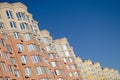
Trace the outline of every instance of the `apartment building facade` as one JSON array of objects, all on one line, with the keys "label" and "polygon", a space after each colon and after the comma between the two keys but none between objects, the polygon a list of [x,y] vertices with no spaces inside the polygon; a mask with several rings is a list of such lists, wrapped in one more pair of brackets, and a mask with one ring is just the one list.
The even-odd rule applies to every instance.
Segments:
[{"label": "apartment building facade", "polygon": [[[52,36],[50,36],[50,33],[46,30],[40,30],[38,26],[38,22],[33,19],[32,14],[27,11],[27,7],[23,4],[19,2],[10,4],[11,3],[3,2],[5,3],[0,3],[0,80],[108,80],[112,77],[114,76],[113,80],[120,80],[117,76],[120,76],[118,71],[117,70],[105,69],[107,68],[102,69],[99,63],[94,63],[90,60],[81,61],[83,60],[81,59],[76,57],[75,53],[74,53],[73,49],[66,38],[64,38],[53,40]],[[101,76],[105,76],[105,79],[102,77]],[[109,76],[108,74],[109,71]]]},{"label": "apartment building facade", "polygon": [[83,80],[120,80],[120,75],[118,71],[118,70],[111,69],[106,67],[107,68],[102,68],[99,62],[93,62],[89,59],[85,60],[83,60],[79,57],[76,57],[75,61],[81,72],[80,73],[82,77]]},{"label": "apartment building facade", "polygon": [[76,79],[74,80],[78,79],[82,79],[82,77],[80,75],[80,71],[77,66],[75,62],[75,57],[76,57],[74,53],[73,49],[70,45],[66,38],[60,38],[62,39],[58,39],[54,40],[54,44],[57,52],[57,56],[58,55],[60,59],[64,61],[64,64],[66,68],[67,76],[70,77],[68,78],[73,80]]},{"label": "apartment building facade", "polygon": [[[65,69],[63,60],[60,60],[58,55],[56,55],[56,51],[53,42],[52,37],[50,36],[48,31],[44,30],[43,31],[39,30],[38,23],[38,22],[33,19],[31,14],[27,11],[27,7],[23,4],[19,2],[17,3],[13,3],[11,4],[6,2],[4,3],[0,3],[0,46],[0,80],[70,80],[69,76],[66,76],[67,73]],[[74,80],[79,80],[79,78],[78,78]]]}]

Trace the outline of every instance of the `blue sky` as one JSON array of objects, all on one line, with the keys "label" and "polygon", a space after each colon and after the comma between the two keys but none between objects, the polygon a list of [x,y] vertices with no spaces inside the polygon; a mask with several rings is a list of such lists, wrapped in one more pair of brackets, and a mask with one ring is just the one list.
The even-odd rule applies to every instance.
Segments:
[{"label": "blue sky", "polygon": [[54,39],[60,38],[63,37],[67,37],[70,43],[74,48],[75,54],[83,59],[88,59],[88,58],[95,62],[100,62],[102,66],[108,67],[120,70],[120,24],[120,1],[118,0],[0,0],[0,2],[18,2],[18,1],[22,2],[26,5],[28,6],[28,11],[33,14],[34,19],[38,21],[39,22],[39,26],[41,30],[46,29],[50,32]]}]

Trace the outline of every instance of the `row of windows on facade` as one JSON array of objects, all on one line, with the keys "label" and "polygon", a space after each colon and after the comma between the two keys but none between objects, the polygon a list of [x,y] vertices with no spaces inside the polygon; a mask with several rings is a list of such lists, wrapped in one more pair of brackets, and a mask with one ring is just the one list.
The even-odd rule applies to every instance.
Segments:
[{"label": "row of windows on facade", "polygon": [[[47,60],[46,61],[44,57],[40,57],[40,55],[36,54],[35,54],[31,56],[32,63],[47,62],[45,63],[49,64]],[[16,61],[14,57],[11,58],[9,57],[9,53],[8,52],[4,52],[5,59],[7,60],[11,59],[11,62],[14,64],[16,64]],[[28,61],[28,56],[26,55],[21,55],[20,59],[21,59],[22,64],[26,64],[29,60]],[[54,67],[58,66],[62,67],[62,66],[60,62],[53,62],[55,61],[51,62],[52,67]],[[52,53],[47,56],[50,58],[55,58],[54,53],[53,55]],[[75,70],[76,68],[76,66],[75,65],[71,65],[71,69]],[[70,69],[70,66],[68,65],[65,66],[67,67],[65,68]],[[2,57],[2,53],[0,51],[0,57]],[[72,58],[68,58],[71,60],[72,60]]]},{"label": "row of windows on facade", "polygon": [[[37,35],[37,30],[33,28],[35,27],[32,25],[26,24],[28,23],[22,22],[24,23],[20,23],[20,29],[23,30],[27,30],[35,32]],[[16,23],[17,22],[11,21],[9,23],[11,28],[17,28]],[[4,23],[2,22],[0,22],[0,29],[5,28]]]},{"label": "row of windows on facade", "polygon": [[[47,60],[43,57],[38,54],[33,54],[35,55],[31,55],[32,64],[33,63],[37,63],[41,62],[49,64],[48,61],[49,60]],[[8,56],[11,55],[7,52],[2,52],[4,53],[0,52],[0,58],[3,57],[5,57],[6,60],[11,60],[11,61],[15,66],[17,64],[15,58],[13,57]],[[21,55],[20,57],[22,65],[23,64],[25,64],[30,61],[27,55]],[[51,62],[51,63],[53,67],[58,66],[62,66],[61,63],[57,62]],[[52,53],[47,56],[50,58],[55,58],[55,57]],[[4,55],[3,56],[3,54],[4,54]]]},{"label": "row of windows on facade", "polygon": [[[35,45],[31,44],[28,45],[28,50],[29,52],[33,51],[37,50],[36,49]],[[25,40],[29,40],[33,39],[31,35],[27,33],[25,35],[24,33],[24,38]],[[19,33],[18,32],[14,32],[13,35],[15,39],[19,39],[20,37]],[[24,46],[21,44],[17,44],[18,50],[22,50],[20,51],[24,50]],[[61,55],[66,56],[64,55],[69,56],[70,56],[70,54],[67,50],[66,52],[61,52]],[[53,47],[49,46],[46,46],[46,50],[49,51],[51,51]],[[42,41],[48,42],[46,38],[41,38]],[[4,40],[1,39],[1,42],[3,46],[5,45]],[[65,49],[67,48],[66,45],[63,45]],[[37,46],[38,50],[41,50],[38,48]],[[4,36],[7,37],[7,35]],[[10,48],[10,50],[11,50],[11,49]]]},{"label": "row of windows on facade", "polygon": [[[36,72],[37,75],[46,74],[46,73],[50,75],[54,75],[53,74],[52,70],[50,70],[46,67],[41,66],[37,66],[36,68],[35,66]],[[20,71],[18,70],[14,70],[12,66],[13,65],[8,65],[8,69],[9,73],[14,74],[15,74],[16,77],[20,77]],[[25,75],[30,76],[32,74],[32,70],[31,67],[25,67],[24,70],[25,71]],[[3,72],[6,72],[7,71],[6,66],[4,62],[0,62],[0,66],[1,66]],[[58,75],[65,75],[65,72],[60,70],[55,70],[55,74]],[[69,75],[71,78],[73,75],[73,73],[75,77],[78,77],[78,73],[76,72],[70,72]]]},{"label": "row of windows on facade", "polygon": [[[34,51],[37,50],[42,52],[44,51],[41,51],[40,46],[37,46],[33,44],[29,44],[27,45],[28,47],[28,52]],[[21,44],[16,44],[16,46],[18,49],[18,51],[23,51],[24,50],[24,46],[20,43]],[[64,58],[64,62],[73,62],[73,58],[69,57],[70,58]],[[6,46],[8,50],[8,51],[12,52],[12,48],[11,45],[6,45]],[[5,47],[5,43],[4,40],[0,39],[0,41],[3,47],[4,45]],[[49,54],[50,59],[51,58],[55,58],[56,56],[52,54]],[[49,51],[50,50],[50,46],[46,46],[47,48],[45,49]],[[68,53],[68,52],[67,51],[67,53]]]},{"label": "row of windows on facade", "polygon": [[[24,39],[27,40],[32,40],[33,38],[31,34],[27,33],[24,34]],[[66,50],[68,49],[66,44],[62,44],[64,45],[58,45],[58,48],[64,50]],[[20,36],[19,32],[14,32],[13,35],[15,39],[19,39],[20,37]],[[41,38],[41,40],[45,43],[49,44],[49,40],[46,38]],[[70,56],[70,54],[67,50],[65,53],[62,51],[61,53],[64,57],[64,53],[65,54],[67,55],[65,56]],[[47,51],[50,51],[51,50],[50,46],[46,46]],[[7,38],[7,35],[5,35],[5,38]],[[37,39],[37,41],[38,41],[38,40]]]},{"label": "row of windows on facade", "polygon": [[[25,20],[29,22],[33,22],[32,19],[31,21],[29,15],[24,14],[26,13],[20,12],[16,12],[17,19],[20,20]],[[6,10],[6,14],[9,19],[13,19],[14,18],[13,15],[12,11],[8,10]]]}]

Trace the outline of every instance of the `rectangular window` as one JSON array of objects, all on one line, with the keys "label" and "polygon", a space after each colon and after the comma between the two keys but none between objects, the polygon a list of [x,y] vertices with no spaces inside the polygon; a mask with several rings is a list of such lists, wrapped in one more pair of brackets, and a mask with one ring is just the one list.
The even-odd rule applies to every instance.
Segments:
[{"label": "rectangular window", "polygon": [[14,57],[11,57],[10,59],[13,64],[16,65],[16,61]]},{"label": "rectangular window", "polygon": [[1,78],[0,76],[0,80],[3,80],[2,76]]},{"label": "rectangular window", "polygon": [[19,70],[15,70],[14,73],[15,71],[15,76],[18,77],[20,77],[20,73]]},{"label": "rectangular window", "polygon": [[12,65],[8,65],[8,69],[11,74],[14,74],[14,71]]},{"label": "rectangular window", "polygon": [[72,70],[75,70],[75,65],[71,65]]},{"label": "rectangular window", "polygon": [[65,53],[66,56],[70,56],[70,54],[68,51],[66,52]]},{"label": "rectangular window", "polygon": [[38,66],[37,68],[36,66],[36,71],[37,75],[44,74],[45,72],[45,71],[44,67]]},{"label": "rectangular window", "polygon": [[24,46],[21,44],[17,44],[18,51],[23,51],[24,50]]},{"label": "rectangular window", "polygon": [[41,78],[43,79],[39,79],[42,80],[50,80],[46,78]]},{"label": "rectangular window", "polygon": [[66,65],[66,67],[69,71],[70,68],[69,65]]},{"label": "rectangular window", "polygon": [[6,10],[6,14],[8,18],[13,18],[12,12],[10,10]]},{"label": "rectangular window", "polygon": [[16,28],[16,23],[13,21],[11,21],[10,24],[11,28]]},{"label": "rectangular window", "polygon": [[70,71],[69,75],[71,78],[73,76],[71,72]]},{"label": "rectangular window", "polygon": [[20,26],[21,30],[26,30],[27,28],[27,24],[25,23],[21,23]]},{"label": "rectangular window", "polygon": [[8,52],[4,52],[5,58],[6,60],[10,59],[9,56]]},{"label": "rectangular window", "polygon": [[34,51],[36,50],[36,46],[33,44],[28,44],[30,45],[26,45],[28,46],[28,50],[29,52]]},{"label": "rectangular window", "polygon": [[74,72],[74,76],[77,77],[78,75],[79,77],[78,72]]},{"label": "rectangular window", "polygon": [[0,29],[4,28],[4,23],[2,22],[0,22]]},{"label": "rectangular window", "polygon": [[51,50],[50,46],[46,46],[46,50],[49,51]]},{"label": "rectangular window", "polygon": [[5,77],[5,80],[10,80],[10,78],[9,77]]},{"label": "rectangular window", "polygon": [[25,55],[21,55],[21,57],[20,57],[23,64],[26,64],[28,61],[28,57]]},{"label": "rectangular window", "polygon": [[52,66],[52,67],[56,67],[56,62],[51,62]]},{"label": "rectangular window", "polygon": [[69,60],[69,62],[73,62],[73,58],[68,58]]},{"label": "rectangular window", "polygon": [[8,39],[8,35],[6,34],[4,34],[4,39]]},{"label": "rectangular window", "polygon": [[20,20],[25,20],[25,16],[23,12],[17,12],[16,15],[19,21]]},{"label": "rectangular window", "polygon": [[4,62],[0,62],[1,67],[3,72],[7,71],[6,70],[6,66]]},{"label": "rectangular window", "polygon": [[38,55],[33,55],[32,57],[31,55],[32,61],[33,63],[40,62],[40,56]]},{"label": "rectangular window", "polygon": [[64,48],[62,49],[67,50],[67,45],[65,44],[61,46]]},{"label": "rectangular window", "polygon": [[0,39],[0,42],[2,46],[5,46],[5,41],[2,39]]},{"label": "rectangular window", "polygon": [[62,50],[62,52],[60,52],[61,56],[65,56],[65,54]]},{"label": "rectangular window", "polygon": [[0,57],[2,57],[2,52],[0,50]]},{"label": "rectangular window", "polygon": [[58,47],[60,51],[62,51],[62,47],[61,44],[58,44]]},{"label": "rectangular window", "polygon": [[42,38],[41,39],[43,43],[49,44],[49,42],[48,38],[44,38],[46,37]]},{"label": "rectangular window", "polygon": [[61,74],[60,70],[55,70],[56,75],[61,75]]},{"label": "rectangular window", "polygon": [[27,33],[25,34],[24,35],[25,40],[31,40],[33,38],[30,36],[31,35]]},{"label": "rectangular window", "polygon": [[50,53],[49,56],[50,58],[54,58],[54,54]]},{"label": "rectangular window", "polygon": [[19,37],[19,33],[17,32],[13,32],[13,35],[15,39],[18,39]]},{"label": "rectangular window", "polygon": [[6,45],[8,51],[12,52],[12,48],[11,45]]},{"label": "rectangular window", "polygon": [[41,52],[40,46],[38,46],[40,45],[36,46],[37,50]]},{"label": "rectangular window", "polygon": [[28,22],[30,22],[30,18],[28,14],[26,17],[27,17]]},{"label": "rectangular window", "polygon": [[28,77],[31,73],[32,75],[32,71],[30,67],[26,67],[25,69],[25,73]]}]

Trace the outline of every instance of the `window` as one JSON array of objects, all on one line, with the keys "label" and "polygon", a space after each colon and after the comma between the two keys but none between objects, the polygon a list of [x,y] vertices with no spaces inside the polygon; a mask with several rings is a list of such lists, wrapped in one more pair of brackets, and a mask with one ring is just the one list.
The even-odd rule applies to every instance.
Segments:
[{"label": "window", "polygon": [[0,57],[2,57],[2,52],[0,50]]},{"label": "window", "polygon": [[43,79],[39,79],[42,80],[49,80],[46,78],[41,78]]},{"label": "window", "polygon": [[10,78],[9,77],[5,77],[5,80],[10,80]]},{"label": "window", "polygon": [[55,70],[56,75],[60,75],[61,74],[60,70]]},{"label": "window", "polygon": [[32,75],[32,71],[30,67],[26,67],[25,69],[25,73],[28,77],[31,73]]},{"label": "window", "polygon": [[13,64],[16,64],[16,61],[14,57],[11,57],[10,59]]},{"label": "window", "polygon": [[27,24],[25,23],[21,23],[20,26],[21,30],[26,30],[27,28]]},{"label": "window", "polygon": [[70,54],[68,51],[66,52],[65,53],[66,56],[70,56]]},{"label": "window", "polygon": [[47,68],[45,68],[47,74],[51,74],[49,69]]},{"label": "window", "polygon": [[31,40],[32,38],[30,34],[27,33],[25,34],[24,35],[25,40]]},{"label": "window", "polygon": [[65,56],[65,53],[64,52],[60,52],[61,56]]},{"label": "window", "polygon": [[17,44],[18,51],[23,51],[24,50],[24,46],[21,44]]},{"label": "window", "polygon": [[40,60],[40,56],[38,55],[33,55],[34,56],[31,56],[33,64],[34,63],[42,61]]},{"label": "window", "polygon": [[58,78],[60,79],[56,79],[59,80],[64,80],[62,78]]},{"label": "window", "polygon": [[14,72],[12,65],[8,65],[8,69],[11,74],[15,73]]},{"label": "window", "polygon": [[50,53],[49,56],[50,58],[54,58],[54,54]]},{"label": "window", "polygon": [[28,46],[28,50],[29,52],[34,51],[36,50],[36,46],[33,44],[28,44],[30,45],[26,45]]},{"label": "window", "polygon": [[67,62],[67,60],[68,59],[64,58],[64,62]]},{"label": "window", "polygon": [[69,71],[70,68],[69,65],[66,65],[66,67]]},{"label": "window", "polygon": [[5,46],[5,43],[3,39],[0,39],[0,42],[2,46]]},{"label": "window", "polygon": [[74,72],[74,76],[77,77],[78,76],[78,72]]},{"label": "window", "polygon": [[48,44],[49,42],[48,38],[41,38],[41,39],[44,43]]},{"label": "window", "polygon": [[30,22],[30,18],[28,14],[26,17],[27,17],[28,22]]},{"label": "window", "polygon": [[7,71],[6,70],[6,66],[4,62],[0,62],[0,66],[1,66],[3,72]]},{"label": "window", "polygon": [[56,67],[56,62],[51,62],[52,66],[55,67]]},{"label": "window", "polygon": [[32,30],[34,33],[34,26],[30,25],[31,32]]},{"label": "window", "polygon": [[45,71],[44,67],[38,66],[37,68],[36,66],[36,71],[37,75],[44,74],[45,72]]},{"label": "window", "polygon": [[14,72],[15,72],[16,77],[20,77],[20,73],[19,70],[15,70]]},{"label": "window", "polygon": [[73,76],[71,72],[70,71],[69,75],[71,78]]},{"label": "window", "polygon": [[13,35],[15,39],[18,39],[19,37],[19,33],[17,32],[13,32]]},{"label": "window", "polygon": [[21,55],[21,59],[22,63],[26,64],[28,61],[28,57],[25,55]]},{"label": "window", "polygon": [[0,29],[3,28],[4,28],[4,23],[2,22],[0,22]]},{"label": "window", "polygon": [[7,17],[9,18],[13,18],[12,12],[10,10],[6,10]]},{"label": "window", "polygon": [[40,45],[36,46],[37,50],[41,52],[40,46],[38,46]]},{"label": "window", "polygon": [[3,79],[0,75],[0,80],[4,80]]},{"label": "window", "polygon": [[62,51],[62,47],[61,44],[58,44],[58,47],[60,51]]},{"label": "window", "polygon": [[69,58],[69,62],[73,62],[73,58]]},{"label": "window", "polygon": [[19,20],[23,20],[24,19],[25,21],[25,16],[23,12],[17,12],[16,15],[18,19]]},{"label": "window", "polygon": [[65,44],[61,46],[64,48],[62,49],[67,50],[67,45]]},{"label": "window", "polygon": [[11,21],[10,24],[11,28],[16,28],[16,23],[13,21]]},{"label": "window", "polygon": [[6,34],[4,34],[4,39],[8,39],[8,35]]},{"label": "window", "polygon": [[46,46],[46,50],[49,51],[51,50],[50,46]]},{"label": "window", "polygon": [[75,65],[71,65],[72,70],[75,70]]},{"label": "window", "polygon": [[9,56],[8,52],[4,52],[5,58],[6,60],[10,59]]},{"label": "window", "polygon": [[7,49],[7,50],[11,52],[12,50],[12,49],[11,45],[6,45]]}]

